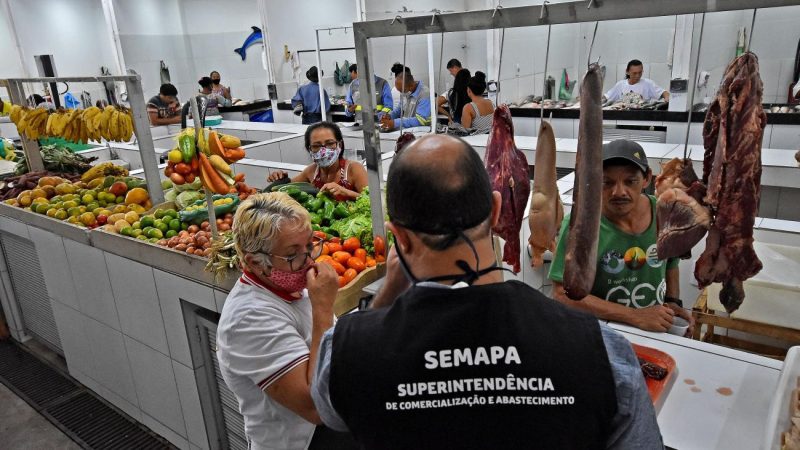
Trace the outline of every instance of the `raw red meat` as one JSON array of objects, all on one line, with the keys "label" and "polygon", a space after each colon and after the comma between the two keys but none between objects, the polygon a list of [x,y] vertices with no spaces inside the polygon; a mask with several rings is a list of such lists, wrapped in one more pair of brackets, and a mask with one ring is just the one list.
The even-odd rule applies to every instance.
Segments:
[{"label": "raw red meat", "polygon": [[399,138],[397,139],[396,144],[395,153],[397,154],[401,152],[405,147],[415,140],[415,135],[409,132],[404,132],[406,133],[401,134]]},{"label": "raw red meat", "polygon": [[491,181],[493,190],[500,192],[502,196],[502,203],[499,222],[493,229],[494,233],[505,240],[503,252],[503,261],[512,266],[514,273],[518,273],[520,269],[520,231],[523,218],[530,191],[530,183],[528,163],[526,157],[516,146],[514,142],[513,124],[510,111],[505,104],[497,107],[494,113],[492,129],[488,139],[484,162]]},{"label": "raw red meat", "polygon": [[657,253],[660,260],[677,257],[686,258],[691,257],[691,250],[705,235],[711,224],[711,215],[709,209],[702,203],[707,189],[699,180],[694,171],[691,160],[675,158],[662,165],[661,172],[655,181],[657,200],[657,227],[658,231],[657,246]]},{"label": "raw red meat", "polygon": [[584,78],[581,86],[579,134],[576,161],[576,167],[573,191],[573,206],[571,211],[564,264],[563,285],[566,295],[572,300],[580,300],[589,295],[593,286],[596,272],[598,242],[602,203],[602,83],[602,77],[598,64],[592,64]]},{"label": "raw red meat", "polygon": [[757,56],[749,52],[737,58],[728,66],[717,97],[708,111],[704,128],[704,144],[706,149],[703,178],[708,188],[705,200],[713,212],[714,222],[709,232],[704,253],[699,258],[695,267],[695,277],[702,288],[716,281],[723,284],[719,299],[729,313],[738,309],[744,298],[743,281],[761,271],[762,265],[753,248],[753,227],[759,204],[761,168],[761,147],[766,118],[762,105],[763,84],[759,76]]}]

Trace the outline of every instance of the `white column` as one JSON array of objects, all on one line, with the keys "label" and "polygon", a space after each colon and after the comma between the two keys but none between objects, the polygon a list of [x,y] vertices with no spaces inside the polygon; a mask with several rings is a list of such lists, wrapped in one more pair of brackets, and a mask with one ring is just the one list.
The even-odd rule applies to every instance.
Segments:
[{"label": "white column", "polygon": [[266,63],[264,68],[267,72],[267,84],[272,84],[276,83],[271,52],[271,41],[269,36],[269,32],[267,10],[267,0],[259,0],[259,8],[260,18],[263,40],[263,50],[262,55]]},{"label": "white column", "polygon": [[430,106],[431,112],[431,132],[436,133],[437,116],[436,99],[434,85],[435,85],[434,64],[433,35],[428,33],[427,37],[428,57],[429,85]]},{"label": "white column", "polygon": [[126,75],[127,72],[120,40],[113,2],[113,0],[102,0],[102,4],[108,35],[111,41],[116,67],[115,67],[117,75]]},{"label": "white column", "polygon": [[20,43],[9,2],[9,0],[0,0],[2,3],[3,10],[8,23],[9,33],[17,53],[18,60],[21,67],[22,75],[25,78],[29,78],[30,74],[24,59],[24,52]]}]

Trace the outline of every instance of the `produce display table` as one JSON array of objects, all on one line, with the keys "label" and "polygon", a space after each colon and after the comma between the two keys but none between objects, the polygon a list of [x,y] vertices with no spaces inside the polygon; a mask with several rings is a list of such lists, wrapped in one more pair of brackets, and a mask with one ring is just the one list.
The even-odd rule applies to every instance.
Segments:
[{"label": "produce display table", "polygon": [[658,419],[665,445],[677,449],[759,449],[766,430],[766,420],[773,392],[776,388],[782,365],[781,361],[664,333],[651,333],[621,324],[608,323],[631,342],[663,351],[675,359],[678,373],[658,415]]}]

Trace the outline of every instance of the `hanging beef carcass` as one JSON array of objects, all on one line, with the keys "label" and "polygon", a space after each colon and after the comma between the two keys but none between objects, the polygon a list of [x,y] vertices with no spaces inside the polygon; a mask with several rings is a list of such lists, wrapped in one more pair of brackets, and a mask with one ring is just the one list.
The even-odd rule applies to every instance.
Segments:
[{"label": "hanging beef carcass", "polygon": [[506,105],[500,105],[494,112],[492,129],[488,139],[484,162],[491,181],[493,190],[500,192],[502,197],[502,203],[499,221],[492,231],[505,240],[503,252],[503,261],[512,266],[514,273],[518,273],[520,269],[520,230],[530,190],[529,170],[526,157],[516,146],[514,142],[513,124],[510,111]]},{"label": "hanging beef carcass", "polygon": [[761,168],[761,147],[766,118],[762,105],[763,84],[760,78],[757,57],[749,52],[737,58],[728,66],[717,96],[709,108],[704,125],[704,143],[705,149],[703,181],[708,190],[704,201],[711,209],[714,219],[706,240],[706,248],[695,265],[695,277],[702,288],[714,282],[719,282],[723,284],[719,299],[729,313],[738,309],[744,298],[743,281],[757,274],[761,270],[762,265],[753,248],[753,227],[759,204]]},{"label": "hanging beef carcass", "polygon": [[690,159],[683,159],[676,158],[662,164],[661,171],[655,182],[657,201],[657,252],[659,259],[663,259],[679,257],[689,257],[692,249],[705,235],[711,224],[711,215],[709,210],[703,203],[703,199],[706,193],[706,189],[695,173]]},{"label": "hanging beef carcass", "polygon": [[557,187],[556,150],[554,132],[551,124],[542,120],[537,141],[534,171],[533,189],[529,214],[531,258],[533,267],[541,267],[543,263],[543,254],[546,250],[555,251],[557,237],[560,225],[563,218],[563,207]]},{"label": "hanging beef carcass", "polygon": [[573,194],[573,206],[571,211],[564,264],[563,284],[566,295],[573,300],[579,300],[590,294],[594,282],[597,263],[597,252],[602,203],[602,79],[598,64],[592,64],[582,82],[580,93],[580,112],[579,133]]}]

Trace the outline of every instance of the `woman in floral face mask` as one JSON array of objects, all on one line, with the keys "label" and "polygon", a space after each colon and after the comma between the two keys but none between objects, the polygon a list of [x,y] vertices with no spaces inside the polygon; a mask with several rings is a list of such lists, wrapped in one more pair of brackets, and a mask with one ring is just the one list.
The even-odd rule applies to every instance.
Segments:
[{"label": "woman in floral face mask", "polygon": [[309,389],[322,335],[333,323],[333,303],[338,290],[337,275],[327,264],[317,265],[313,260],[321,253],[322,243],[312,234],[309,215],[304,208],[285,193],[275,192],[252,196],[239,206],[234,218],[233,229],[236,249],[244,271],[225,301],[217,331],[217,355],[225,382],[237,397],[245,422],[245,429],[251,448],[305,448],[320,420],[309,393]]},{"label": "woman in floral face mask", "polygon": [[[320,122],[308,127],[305,134],[305,146],[314,162],[308,166],[299,174],[292,178],[292,182],[308,182],[314,184],[318,189],[329,192],[338,200],[354,200],[368,184],[367,173],[365,168],[357,162],[345,159],[343,155],[344,143],[342,133],[338,126],[331,122]],[[285,172],[276,169],[268,176],[268,181],[272,182],[288,176]]]}]

